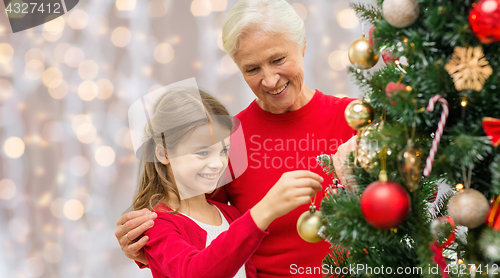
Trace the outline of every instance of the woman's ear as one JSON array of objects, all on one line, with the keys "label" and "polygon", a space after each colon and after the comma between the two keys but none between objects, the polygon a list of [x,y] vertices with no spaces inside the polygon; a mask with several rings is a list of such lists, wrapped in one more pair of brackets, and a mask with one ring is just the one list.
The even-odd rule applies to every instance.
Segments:
[{"label": "woman's ear", "polygon": [[164,147],[159,145],[156,145],[155,153],[156,157],[162,164],[167,165],[169,164],[169,161]]}]

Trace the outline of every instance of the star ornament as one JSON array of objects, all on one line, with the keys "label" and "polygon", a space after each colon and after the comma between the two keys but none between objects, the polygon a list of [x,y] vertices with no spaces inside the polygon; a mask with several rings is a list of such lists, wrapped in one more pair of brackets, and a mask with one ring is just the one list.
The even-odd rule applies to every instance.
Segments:
[{"label": "star ornament", "polygon": [[481,91],[484,84],[493,72],[491,67],[485,57],[481,47],[455,47],[454,52],[449,62],[446,64],[445,69],[453,79],[454,84],[457,91],[470,90]]}]

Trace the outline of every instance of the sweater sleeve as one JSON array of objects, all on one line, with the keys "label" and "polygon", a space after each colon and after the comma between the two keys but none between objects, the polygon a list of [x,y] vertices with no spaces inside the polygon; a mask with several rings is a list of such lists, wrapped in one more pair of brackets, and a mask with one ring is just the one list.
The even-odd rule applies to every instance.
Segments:
[{"label": "sweater sleeve", "polygon": [[155,224],[147,233],[150,239],[145,248],[145,253],[153,273],[160,273],[168,277],[184,278],[191,277],[233,277],[242,266],[249,260],[260,244],[263,239],[269,232],[263,231],[257,227],[249,212],[247,212],[231,224],[228,230],[220,234],[217,238],[213,240],[209,246],[202,250],[200,250],[190,243],[188,234],[183,233],[182,229],[173,222],[163,218],[155,220]]}]

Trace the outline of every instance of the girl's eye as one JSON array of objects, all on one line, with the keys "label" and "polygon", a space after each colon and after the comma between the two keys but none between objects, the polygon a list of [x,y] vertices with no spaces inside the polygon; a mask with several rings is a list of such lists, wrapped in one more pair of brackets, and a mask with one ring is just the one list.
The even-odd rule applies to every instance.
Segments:
[{"label": "girl's eye", "polygon": [[221,151],[222,156],[223,155],[227,155],[229,151],[228,149],[224,149],[222,150]]},{"label": "girl's eye", "polygon": [[194,154],[196,154],[202,156],[207,156],[208,155],[208,151],[201,151]]}]

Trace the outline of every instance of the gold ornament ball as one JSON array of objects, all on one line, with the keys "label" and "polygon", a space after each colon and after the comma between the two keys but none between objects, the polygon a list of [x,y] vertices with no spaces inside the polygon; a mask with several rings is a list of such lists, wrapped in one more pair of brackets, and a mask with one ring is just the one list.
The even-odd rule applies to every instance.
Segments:
[{"label": "gold ornament ball", "polygon": [[412,142],[409,141],[405,149],[401,151],[398,155],[398,160],[400,171],[406,182],[406,185],[410,192],[411,192],[417,189],[419,184],[419,181],[422,175],[422,166],[423,154],[421,150],[417,147],[413,146]]},{"label": "gold ornament ball", "polygon": [[371,68],[377,64],[379,57],[374,53],[374,49],[370,44],[369,40],[363,36],[362,38],[357,40],[352,43],[349,49],[348,54],[350,62],[355,66],[361,69],[367,69]]},{"label": "gold ornament ball", "polygon": [[315,243],[319,242],[324,239],[318,235],[318,233],[321,227],[327,223],[322,221],[322,215],[320,211],[312,210],[308,210],[302,214],[299,218],[297,222],[297,231],[300,237],[304,240],[311,243]]},{"label": "gold ornament ball", "polygon": [[368,103],[366,103],[360,100],[355,100],[348,105],[345,110],[345,118],[349,126],[355,129],[359,129],[369,124],[373,121],[374,115],[374,110],[372,106]]},{"label": "gold ornament ball", "polygon": [[357,152],[356,159],[360,166],[364,169],[369,173],[376,167],[380,164],[378,158],[381,150],[381,145],[379,141],[370,139],[373,133],[380,131],[382,127],[378,124],[371,124],[361,130],[359,143],[357,147]]},{"label": "gold ornament ball", "polygon": [[466,189],[453,196],[448,205],[448,211],[450,215],[454,221],[456,225],[461,225],[466,226],[471,229],[481,226],[484,222],[488,214],[490,207],[488,201],[484,195],[480,192],[474,189]]}]

